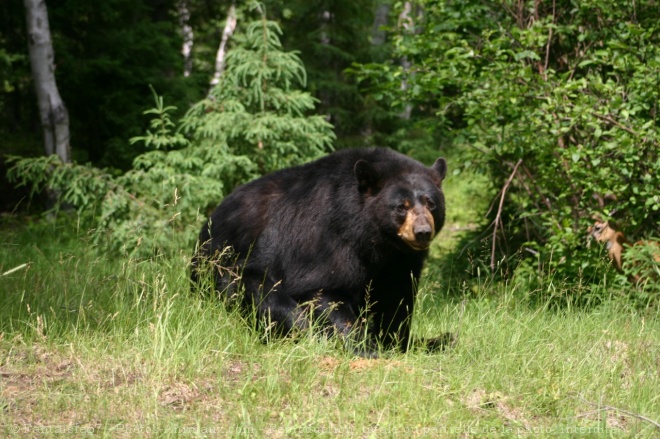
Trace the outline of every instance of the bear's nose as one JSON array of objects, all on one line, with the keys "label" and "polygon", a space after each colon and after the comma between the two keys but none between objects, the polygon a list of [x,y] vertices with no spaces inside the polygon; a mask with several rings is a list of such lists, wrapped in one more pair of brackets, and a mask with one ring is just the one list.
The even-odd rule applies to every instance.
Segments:
[{"label": "bear's nose", "polygon": [[426,224],[423,225],[419,225],[414,228],[415,240],[420,243],[428,243],[431,239],[432,235],[432,231],[430,225]]}]

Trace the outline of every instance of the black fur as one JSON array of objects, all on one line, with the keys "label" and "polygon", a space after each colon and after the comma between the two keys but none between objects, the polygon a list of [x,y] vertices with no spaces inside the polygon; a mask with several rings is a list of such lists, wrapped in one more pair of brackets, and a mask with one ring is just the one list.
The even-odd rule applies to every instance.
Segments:
[{"label": "black fur", "polygon": [[201,230],[199,250],[193,260],[192,281],[198,282],[197,269],[202,262],[230,247],[232,256],[222,258],[224,268],[215,271],[216,290],[231,297],[238,293],[237,273],[245,290],[239,301],[246,307],[256,307],[259,318],[270,319],[282,332],[309,327],[309,309],[328,327],[345,336],[354,335],[361,326],[358,317],[369,311],[371,340],[389,347],[397,346],[404,350],[408,347],[411,315],[415,300],[416,284],[428,252],[411,248],[397,234],[405,217],[401,203],[407,199],[417,206],[423,203],[430,207],[436,234],[444,225],[445,209],[441,184],[446,172],[446,161],[439,158],[431,168],[387,148],[341,150],[308,164],[278,171],[239,187],[226,197]]}]

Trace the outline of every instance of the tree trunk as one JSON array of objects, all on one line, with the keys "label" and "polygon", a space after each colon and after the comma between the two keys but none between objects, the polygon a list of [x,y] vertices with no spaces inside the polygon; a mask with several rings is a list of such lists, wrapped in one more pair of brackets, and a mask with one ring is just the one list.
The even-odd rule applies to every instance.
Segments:
[{"label": "tree trunk", "polygon": [[383,26],[387,25],[389,14],[390,9],[391,5],[388,3],[383,3],[378,5],[375,14],[374,19],[374,23],[372,31],[372,36],[371,43],[375,46],[379,46],[385,43],[386,39],[386,31],[380,28]]},{"label": "tree trunk", "polygon": [[54,59],[54,53],[49,25],[47,9],[45,0],[24,0],[25,6],[30,59],[32,74],[37,96],[44,139],[46,155],[57,154],[63,162],[70,162],[70,151],[69,116],[58,90],[54,73],[55,68]]},{"label": "tree trunk", "polygon": [[[421,21],[424,11],[421,6],[417,5],[407,1],[403,3],[403,8],[399,16],[399,25],[400,31],[404,34],[412,35],[416,33],[416,21]],[[401,67],[403,67],[404,74],[401,83],[401,90],[406,91],[408,88],[408,82],[406,79],[406,75],[415,75],[409,72],[412,64],[405,55],[401,61]],[[412,114],[412,105],[407,104],[399,116],[400,117],[406,120],[410,119],[410,115]]]},{"label": "tree trunk", "polygon": [[189,23],[190,19],[190,11],[188,7],[188,0],[179,0],[177,3],[177,7],[179,24],[182,34],[183,43],[182,44],[182,53],[184,60],[184,77],[189,77],[192,71],[192,51],[194,40],[194,35],[193,30]]},{"label": "tree trunk", "polygon": [[[403,33],[413,34],[414,29],[413,6],[411,2],[407,1],[403,4],[403,9],[399,16],[399,25]],[[412,63],[404,56],[401,61],[404,73],[401,83],[401,90],[406,91],[408,88],[408,84],[405,76],[409,73]],[[409,120],[412,112],[412,107],[410,104],[406,104],[400,116],[403,120]]]},{"label": "tree trunk", "polygon": [[[333,120],[332,107],[332,92],[326,87],[321,87],[318,93],[319,103],[318,110],[321,114],[325,113],[325,120],[336,125],[336,121]],[[332,40],[328,31],[334,18],[334,14],[329,10],[323,10],[319,17],[319,26],[321,30],[320,35],[320,42],[322,46],[330,46]],[[324,67],[330,73],[334,73],[332,80],[333,84],[339,81],[338,74],[338,67],[331,62],[336,58],[330,57]]]},{"label": "tree trunk", "polygon": [[220,45],[216,57],[215,68],[215,72],[210,84],[212,90],[219,82],[225,67],[226,46],[229,39],[233,34],[237,23],[236,10],[235,4],[232,4],[229,11],[224,28]]}]

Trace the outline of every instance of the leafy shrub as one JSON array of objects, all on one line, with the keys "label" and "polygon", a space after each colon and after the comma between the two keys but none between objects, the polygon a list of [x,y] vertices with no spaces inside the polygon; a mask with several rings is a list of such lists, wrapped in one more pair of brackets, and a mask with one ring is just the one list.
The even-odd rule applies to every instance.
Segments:
[{"label": "leafy shrub", "polygon": [[[632,239],[660,234],[660,145],[658,114],[660,88],[660,12],[651,1],[636,2],[634,6],[612,0],[537,2],[487,2],[469,0],[444,2],[420,1],[422,11],[415,32],[400,32],[395,38],[396,53],[413,64],[409,70],[396,64],[355,66],[359,76],[371,85],[378,84],[378,97],[395,105],[414,105],[416,117],[434,120],[436,134],[454,147],[469,151],[468,165],[487,170],[495,187],[500,189],[488,217],[492,220],[487,233],[495,251],[482,256],[493,269],[501,259],[511,272],[528,256],[533,267],[540,264],[562,278],[599,280],[602,266],[597,256],[586,248],[586,230],[594,214],[604,219],[616,217]],[[532,247],[537,256],[523,250]]]},{"label": "leafy shrub", "polygon": [[636,244],[627,248],[624,255],[624,261],[623,270],[625,274],[636,286],[633,292],[635,301],[642,306],[652,305],[656,305],[660,303],[660,240],[648,240]]}]

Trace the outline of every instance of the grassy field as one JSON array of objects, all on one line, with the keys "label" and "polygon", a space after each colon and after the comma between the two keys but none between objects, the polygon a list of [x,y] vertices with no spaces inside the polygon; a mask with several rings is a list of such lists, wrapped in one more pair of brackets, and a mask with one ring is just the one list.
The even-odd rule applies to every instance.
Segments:
[{"label": "grassy field", "polygon": [[[92,247],[86,234],[68,223],[45,224],[12,218],[3,220],[0,230],[0,275],[25,263],[30,264],[0,278],[0,430],[5,437],[262,437],[267,438],[320,437],[660,437],[660,321],[656,309],[637,311],[615,302],[591,309],[556,309],[540,304],[530,305],[529,292],[515,284],[483,282],[465,298],[448,297],[449,282],[433,273],[442,259],[431,259],[421,290],[413,328],[416,336],[433,336],[449,330],[458,334],[457,346],[445,352],[429,353],[419,350],[372,360],[351,357],[332,340],[309,336],[263,344],[258,334],[216,300],[205,300],[189,292],[186,267],[190,253],[144,261],[105,257]],[[453,240],[468,216],[450,210],[447,241]],[[571,285],[553,284],[547,287],[570,292]]]}]

